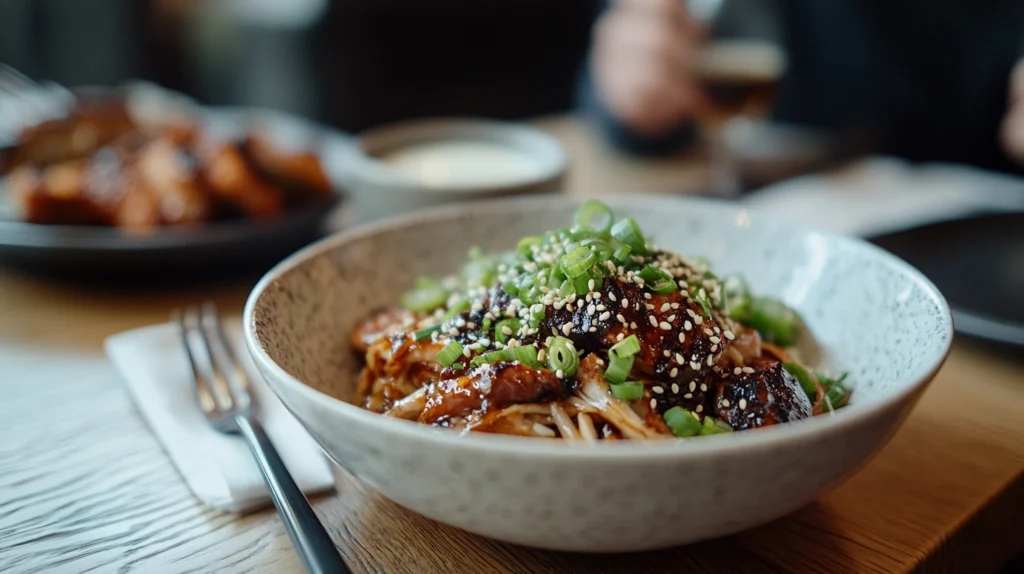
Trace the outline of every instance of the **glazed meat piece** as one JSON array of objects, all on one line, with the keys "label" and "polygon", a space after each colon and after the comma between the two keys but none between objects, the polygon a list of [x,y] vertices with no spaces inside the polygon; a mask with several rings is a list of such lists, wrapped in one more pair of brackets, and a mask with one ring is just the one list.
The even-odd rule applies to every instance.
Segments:
[{"label": "glazed meat piece", "polygon": [[221,202],[239,213],[257,219],[267,219],[284,212],[285,200],[282,192],[262,179],[236,144],[225,142],[207,142],[200,147],[200,156],[205,166],[205,178],[213,195]]},{"label": "glazed meat piece", "polygon": [[451,426],[474,414],[481,415],[516,404],[533,403],[544,403],[562,399],[568,396],[569,388],[550,371],[526,367],[520,363],[504,362],[465,371],[447,370],[440,380],[427,386],[425,407],[418,420],[425,423]]},{"label": "glazed meat piece", "polygon": [[740,374],[731,376],[719,384],[713,407],[716,418],[726,422],[737,431],[812,417],[812,405],[798,381],[785,370],[780,362],[766,358],[750,361]]},{"label": "glazed meat piece", "polygon": [[183,225],[199,223],[210,218],[214,210],[214,206],[201,178],[194,157],[184,148],[174,145],[170,140],[161,138],[148,141],[139,152],[136,164],[139,180],[155,197],[159,210],[161,222],[167,225]]},{"label": "glazed meat piece", "polygon": [[266,137],[260,134],[249,134],[242,142],[241,149],[251,163],[266,177],[272,181],[285,192],[287,203],[292,204],[313,197],[327,195],[330,191],[330,183],[317,155],[310,151],[286,153],[275,148]]},{"label": "glazed meat piece", "polygon": [[80,160],[39,169],[31,166],[21,166],[12,171],[6,181],[7,192],[20,219],[27,222],[75,225],[103,225],[109,223],[111,206],[90,194],[86,185],[87,180],[88,162]]},{"label": "glazed meat piece", "polygon": [[81,99],[67,116],[38,124],[26,129],[19,135],[16,145],[3,154],[6,160],[0,161],[0,176],[17,167],[27,165],[45,166],[49,164],[82,158],[111,143],[136,128],[124,101],[120,99]]}]

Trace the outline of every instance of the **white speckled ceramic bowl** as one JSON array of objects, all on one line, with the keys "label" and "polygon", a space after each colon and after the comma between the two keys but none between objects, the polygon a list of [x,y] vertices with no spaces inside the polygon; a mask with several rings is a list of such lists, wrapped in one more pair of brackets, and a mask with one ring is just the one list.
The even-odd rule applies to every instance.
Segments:
[{"label": "white speckled ceramic bowl", "polygon": [[353,229],[304,249],[271,270],[254,289],[245,309],[246,342],[271,387],[335,461],[400,505],[442,522],[500,540],[549,549],[604,552],[631,551],[672,546],[733,533],[784,516],[841,482],[876,453],[898,428],[944,360],[952,338],[951,316],[943,298],[931,283],[904,262],[862,241],[800,229],[785,222],[765,219],[734,205],[693,199],[630,197],[608,202],[633,218],[664,247],[710,258],[717,273],[743,272],[756,292],[778,296],[799,310],[820,348],[821,363],[836,372],[849,371],[854,394],[851,404],[835,414],[763,429],[678,441],[622,441],[590,447],[553,440],[457,433],[370,413],[350,404],[360,360],[346,343],[354,325],[374,310],[393,304],[418,274],[436,275],[458,269],[470,244],[491,251],[513,247],[518,237],[567,224],[577,204],[563,198],[530,198],[463,205]]}]

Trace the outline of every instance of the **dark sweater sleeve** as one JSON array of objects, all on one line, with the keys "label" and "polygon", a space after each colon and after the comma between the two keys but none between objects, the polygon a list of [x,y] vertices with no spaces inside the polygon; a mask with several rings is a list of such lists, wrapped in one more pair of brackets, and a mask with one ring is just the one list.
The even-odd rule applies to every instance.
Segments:
[{"label": "dark sweater sleeve", "polygon": [[577,93],[577,108],[597,125],[608,140],[616,147],[628,153],[638,155],[653,156],[669,154],[696,143],[697,138],[697,128],[692,122],[673,127],[662,133],[651,136],[636,133],[615,118],[604,106],[597,95],[593,85],[586,64],[579,75]]}]

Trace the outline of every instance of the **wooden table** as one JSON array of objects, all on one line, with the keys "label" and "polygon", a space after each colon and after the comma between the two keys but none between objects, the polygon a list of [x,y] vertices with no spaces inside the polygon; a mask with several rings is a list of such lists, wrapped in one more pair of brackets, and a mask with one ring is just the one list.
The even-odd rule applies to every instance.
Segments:
[{"label": "wooden table", "polygon": [[[910,418],[883,452],[849,481],[810,506],[768,525],[728,538],[662,552],[615,556],[588,556],[532,550],[486,540],[424,519],[391,503],[339,469],[337,493],[317,499],[314,504],[356,571],[389,572],[643,572],[823,572],[992,571],[1024,546],[1024,366],[957,341],[947,363]],[[227,310],[240,311],[249,283],[184,291],[115,292],[48,283],[0,271],[0,572],[291,572],[302,568],[273,510],[240,517],[210,510],[197,503],[141,419],[100,347],[107,334],[164,320],[171,308],[212,296]],[[592,130],[568,117],[538,121],[563,141],[573,156],[572,193],[625,189],[667,191],[698,186],[705,172],[697,160],[682,158],[645,162],[612,154]]]}]

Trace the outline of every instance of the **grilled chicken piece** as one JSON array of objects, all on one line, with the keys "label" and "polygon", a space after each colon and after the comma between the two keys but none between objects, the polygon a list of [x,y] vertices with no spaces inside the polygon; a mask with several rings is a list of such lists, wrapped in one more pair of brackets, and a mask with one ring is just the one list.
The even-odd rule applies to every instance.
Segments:
[{"label": "grilled chicken piece", "polygon": [[83,158],[118,139],[136,128],[123,99],[81,99],[67,116],[38,124],[26,129],[19,134],[17,144],[4,155],[5,161],[0,162],[0,175],[6,174],[17,167],[29,165],[42,166],[65,161]]},{"label": "grilled chicken piece", "polygon": [[[420,422],[442,426],[460,426],[466,422],[467,417],[494,412],[511,405],[527,403],[544,403],[568,397],[569,390],[564,383],[548,370],[534,369],[516,362],[504,362],[466,370],[445,369],[441,379],[427,386],[425,407],[419,418]],[[476,429],[485,431],[485,426]]]},{"label": "grilled chicken piece", "polygon": [[717,418],[728,423],[734,430],[743,430],[812,417],[812,404],[797,380],[784,370],[780,362],[767,358],[760,358],[746,363],[754,372],[731,376],[720,383],[712,407]]},{"label": "grilled chicken piece", "polygon": [[262,179],[250,164],[238,146],[232,143],[208,141],[199,147],[200,156],[205,167],[205,177],[210,189],[216,198],[244,215],[257,219],[268,219],[284,212],[285,202],[283,193]]},{"label": "grilled chicken piece", "polygon": [[214,205],[200,178],[199,171],[193,158],[184,148],[177,146],[170,140],[161,138],[153,140],[144,145],[139,152],[136,167],[140,181],[154,194],[158,204],[162,223],[170,225],[182,225],[193,224],[209,220],[214,210]]},{"label": "grilled chicken piece", "polygon": [[309,198],[327,195],[331,190],[331,185],[316,153],[309,151],[293,153],[285,153],[275,148],[264,135],[250,132],[241,144],[241,149],[251,163],[266,177],[285,192],[287,203],[292,204]]}]

